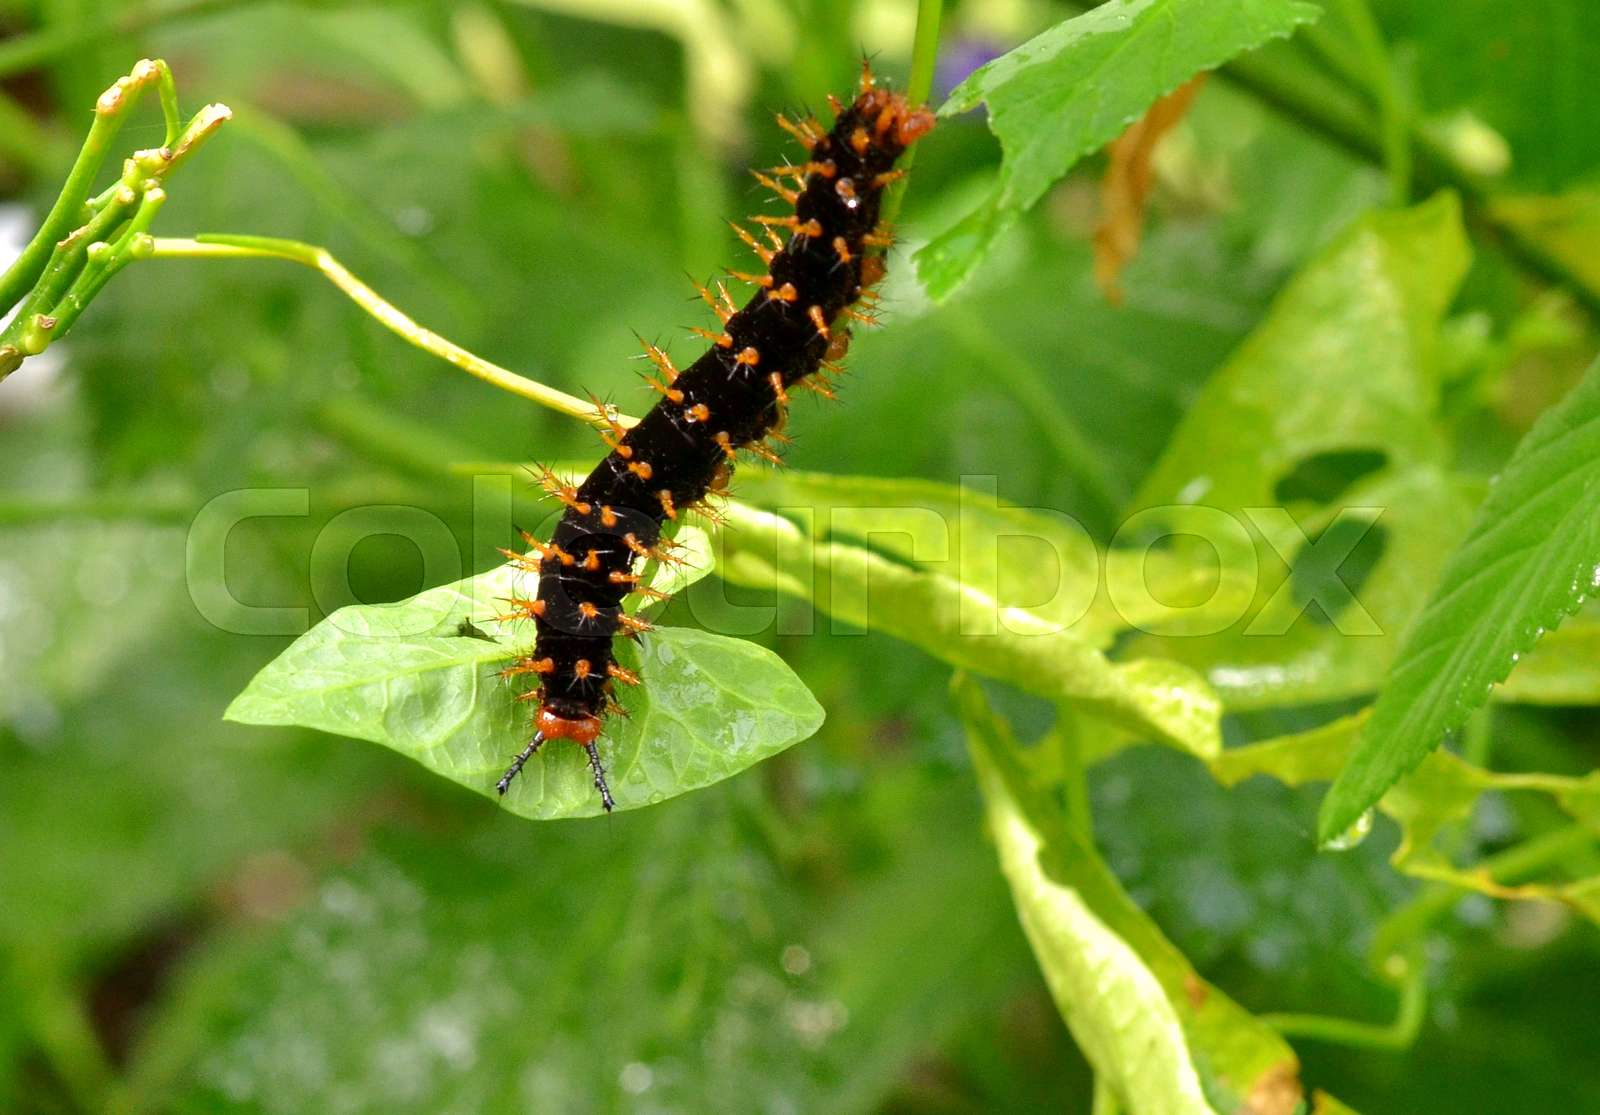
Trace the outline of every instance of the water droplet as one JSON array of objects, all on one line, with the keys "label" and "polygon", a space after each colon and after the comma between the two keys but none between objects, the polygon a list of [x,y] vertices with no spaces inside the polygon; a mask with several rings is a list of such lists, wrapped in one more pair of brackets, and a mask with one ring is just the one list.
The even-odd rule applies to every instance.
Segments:
[{"label": "water droplet", "polygon": [[1346,830],[1328,841],[1325,846],[1328,850],[1339,851],[1348,851],[1360,845],[1370,833],[1374,824],[1374,810],[1369,808]]},{"label": "water droplet", "polygon": [[665,799],[665,794],[659,791],[654,791],[649,795],[647,800],[649,804],[653,805],[658,804]]}]

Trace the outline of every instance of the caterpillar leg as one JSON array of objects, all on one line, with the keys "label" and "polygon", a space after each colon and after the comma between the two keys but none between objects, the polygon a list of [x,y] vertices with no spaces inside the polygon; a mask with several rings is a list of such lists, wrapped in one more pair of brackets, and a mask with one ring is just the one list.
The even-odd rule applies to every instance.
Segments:
[{"label": "caterpillar leg", "polygon": [[498,792],[502,797],[508,790],[509,786],[513,780],[521,771],[527,760],[534,755],[545,740],[544,734],[540,732],[535,734],[530,741],[515,759],[497,783]]},{"label": "caterpillar leg", "polygon": [[583,744],[587,753],[594,778],[594,783],[601,796],[603,806],[607,814],[613,810],[614,804],[605,777],[605,773],[598,754],[597,746],[593,741]]}]

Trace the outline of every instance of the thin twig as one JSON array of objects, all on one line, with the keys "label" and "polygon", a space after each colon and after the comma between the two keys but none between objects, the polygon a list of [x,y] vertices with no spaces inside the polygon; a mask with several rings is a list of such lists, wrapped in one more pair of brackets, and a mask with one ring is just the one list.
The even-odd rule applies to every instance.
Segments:
[{"label": "thin twig", "polygon": [[[326,249],[297,241],[262,237],[208,234],[192,238],[152,238],[148,255],[152,259],[275,259],[291,261],[318,271],[367,313],[404,340],[501,389],[564,414],[597,425],[605,425],[594,404],[518,374],[481,357],[415,322],[351,273]],[[611,409],[610,416],[625,427],[635,425],[638,420]]]}]

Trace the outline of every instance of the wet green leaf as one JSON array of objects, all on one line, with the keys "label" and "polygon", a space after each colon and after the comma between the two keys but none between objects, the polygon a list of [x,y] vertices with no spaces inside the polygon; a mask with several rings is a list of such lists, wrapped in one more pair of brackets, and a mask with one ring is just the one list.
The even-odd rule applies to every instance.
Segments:
[{"label": "wet green leaf", "polygon": [[923,248],[917,255],[918,276],[936,301],[949,296],[981,260],[994,240],[1082,157],[1112,141],[1152,103],[1200,71],[1213,68],[1242,52],[1284,35],[1320,16],[1320,8],[1300,0],[1113,0],[1085,14],[1063,22],[974,72],[954,92],[939,112],[946,117],[987,104],[990,126],[1002,144],[1003,160],[994,193],[986,202]]},{"label": "wet green leaf", "polygon": [[1319,822],[1319,837],[1324,841],[1344,830],[1487,699],[1493,686],[1505,679],[1518,659],[1600,587],[1600,365],[1598,361],[1572,393],[1539,421],[1520,444],[1478,513],[1464,543],[1450,558],[1438,586],[1407,638],[1387,678],[1359,748],[1325,799]]},{"label": "wet green leaf", "polygon": [[[423,592],[398,604],[349,606],[328,617],[260,672],[227,710],[228,719],[255,724],[295,724],[381,743],[470,788],[494,797],[496,781],[527,738],[529,705],[515,701],[520,688],[498,674],[502,667],[528,645],[529,626],[494,619],[520,579],[513,567],[504,566],[478,577]],[[610,718],[600,749],[619,810],[638,807],[720,781],[814,733],[824,718],[820,706],[779,657],[755,644],[688,628],[662,627],[640,638],[637,652],[624,648],[624,661],[649,681],[646,687],[618,694],[629,715]],[[574,746],[549,746],[530,761],[503,801],[511,812],[537,819],[593,815],[601,810],[582,751]]]}]

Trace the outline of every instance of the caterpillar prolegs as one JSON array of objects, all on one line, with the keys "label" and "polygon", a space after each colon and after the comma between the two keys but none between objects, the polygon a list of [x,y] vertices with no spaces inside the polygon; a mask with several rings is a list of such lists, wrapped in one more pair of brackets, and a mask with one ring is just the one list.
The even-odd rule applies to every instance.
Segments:
[{"label": "caterpillar prolegs", "polygon": [[836,120],[826,132],[814,121],[777,120],[807,149],[806,162],[755,174],[793,209],[784,215],[752,217],[760,232],[733,226],[766,267],[758,274],[732,273],[758,289],[741,309],[722,288],[700,291],[721,322],[720,330],[694,330],[711,342],[708,350],[681,373],[656,346],[645,346],[661,377],[650,381],[662,397],[632,430],[610,422],[609,455],[575,488],[546,473],[545,486],[566,508],[548,542],[523,534],[528,553],[507,555],[539,576],[536,599],[512,599],[513,615],[535,621],[535,649],[506,670],[507,675],[534,675],[540,685],[523,697],[537,702],[533,736],[497,784],[501,794],[543,743],[564,738],[584,747],[605,810],[614,808],[597,745],[614,680],[633,685],[641,680],[615,662],[613,638],[648,630],[647,622],[622,608],[625,596],[643,590],[635,568],[642,559],[675,560],[661,536],[662,526],[721,487],[740,449],[772,457],[763,440],[784,425],[791,390],[803,386],[832,395],[818,373],[834,366],[848,344],[848,322],[867,316],[852,307],[883,274],[882,251],[889,239],[877,226],[884,189],[901,174],[894,164],[934,123],[933,113],[878,85],[865,67],[857,96],[848,106],[830,97]]}]

